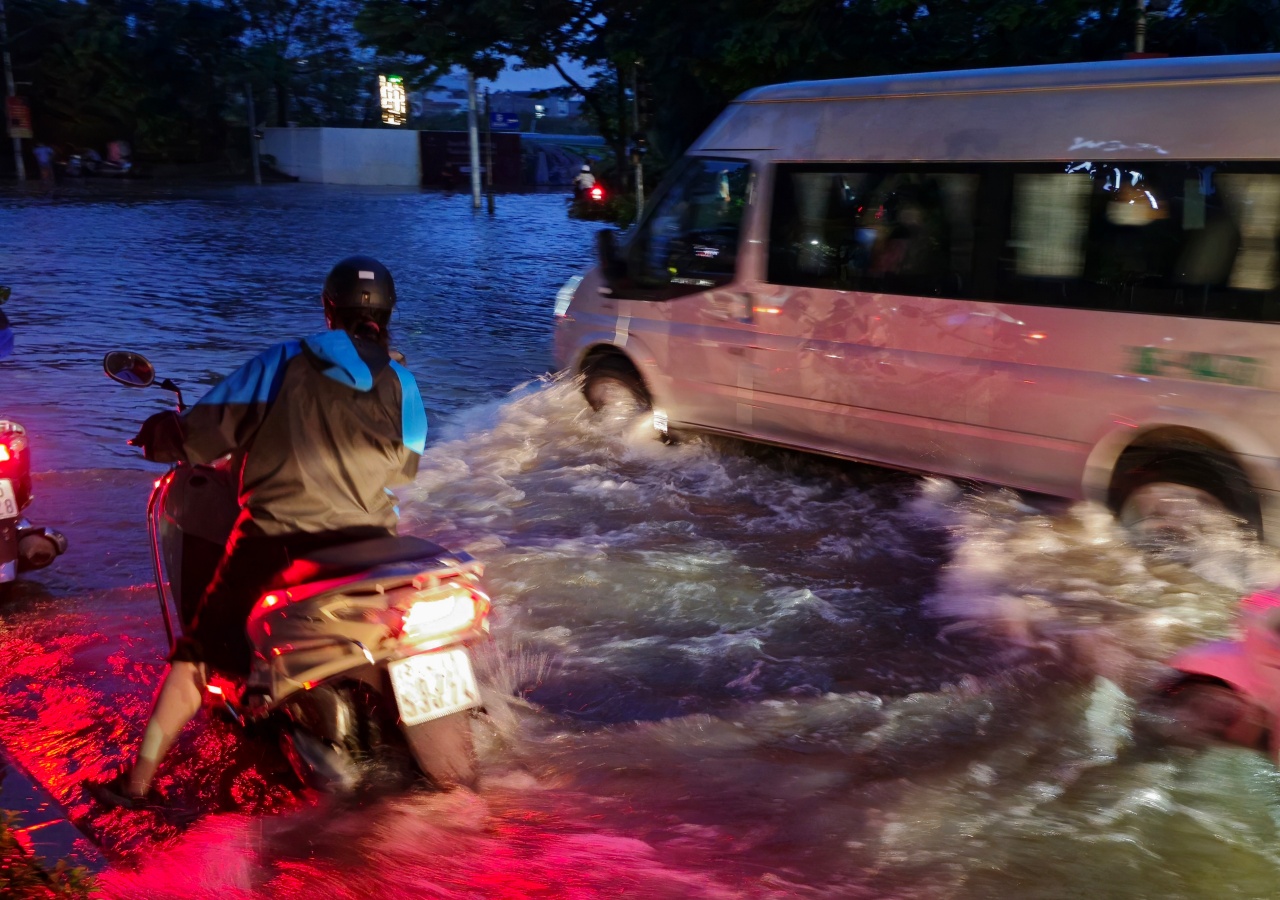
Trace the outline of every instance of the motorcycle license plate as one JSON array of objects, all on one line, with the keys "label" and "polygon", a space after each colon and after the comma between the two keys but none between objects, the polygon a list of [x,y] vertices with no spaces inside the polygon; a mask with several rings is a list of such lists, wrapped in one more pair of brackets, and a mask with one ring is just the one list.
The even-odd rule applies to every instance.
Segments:
[{"label": "motorcycle license plate", "polygon": [[449,651],[422,654],[393,662],[388,667],[399,712],[404,725],[411,726],[480,705],[480,698],[466,649],[457,648]]},{"label": "motorcycle license plate", "polygon": [[10,518],[17,517],[19,512],[16,495],[11,482],[9,479],[0,479],[0,518]]}]

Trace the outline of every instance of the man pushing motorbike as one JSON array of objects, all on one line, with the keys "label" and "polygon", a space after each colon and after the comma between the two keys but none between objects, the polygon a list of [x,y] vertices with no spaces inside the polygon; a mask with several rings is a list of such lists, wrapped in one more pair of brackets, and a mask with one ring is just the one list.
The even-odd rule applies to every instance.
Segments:
[{"label": "man pushing motorbike", "polygon": [[293,559],[329,546],[396,533],[397,511],[390,487],[413,482],[425,443],[427,424],[421,396],[413,376],[390,355],[388,325],[397,298],[391,272],[371,257],[353,256],[336,264],[323,282],[322,301],[328,332],[272,346],[227,377],[185,413],[165,412],[150,417],[133,440],[151,461],[208,463],[230,454],[238,468],[240,513],[213,578],[199,603],[188,635],[177,640],[133,765],[109,781],[88,786],[99,802],[134,809],[157,801],[151,781],[182,727],[200,710],[210,668],[235,674],[248,672],[252,656],[244,625],[257,599]]}]

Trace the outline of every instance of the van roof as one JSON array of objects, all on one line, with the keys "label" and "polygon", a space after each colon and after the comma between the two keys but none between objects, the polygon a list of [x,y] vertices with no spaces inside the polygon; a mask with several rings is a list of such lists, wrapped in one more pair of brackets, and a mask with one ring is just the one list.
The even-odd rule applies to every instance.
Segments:
[{"label": "van roof", "polygon": [[1280,160],[1280,77],[1280,54],[1145,59],[797,82],[761,87],[742,93],[691,146],[692,153],[725,153],[787,161],[1054,161],[1098,158],[1192,160]]},{"label": "van roof", "polygon": [[763,86],[743,92],[732,102],[743,103],[882,97],[925,94],[965,93],[989,91],[1064,89],[1108,85],[1122,85],[1190,80],[1280,78],[1280,53],[1245,55],[1141,59],[887,75],[813,81],[802,81]]}]

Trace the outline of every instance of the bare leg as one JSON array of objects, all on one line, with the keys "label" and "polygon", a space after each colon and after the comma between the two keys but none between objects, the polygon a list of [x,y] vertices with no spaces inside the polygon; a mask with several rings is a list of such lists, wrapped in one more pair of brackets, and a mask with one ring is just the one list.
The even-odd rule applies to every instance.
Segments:
[{"label": "bare leg", "polygon": [[159,765],[171,747],[181,729],[194,717],[201,707],[207,673],[204,665],[185,661],[177,661],[172,663],[157,695],[136,761],[129,777],[128,791],[131,796],[141,797],[146,795]]}]

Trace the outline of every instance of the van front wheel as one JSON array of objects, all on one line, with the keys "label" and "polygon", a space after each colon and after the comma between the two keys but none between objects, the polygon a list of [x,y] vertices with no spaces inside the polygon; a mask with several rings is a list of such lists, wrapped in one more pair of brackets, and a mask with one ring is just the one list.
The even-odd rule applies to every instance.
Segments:
[{"label": "van front wheel", "polygon": [[592,365],[585,371],[583,391],[589,405],[597,412],[605,411],[623,417],[631,417],[649,412],[651,408],[651,398],[637,374],[621,364],[607,359]]}]

